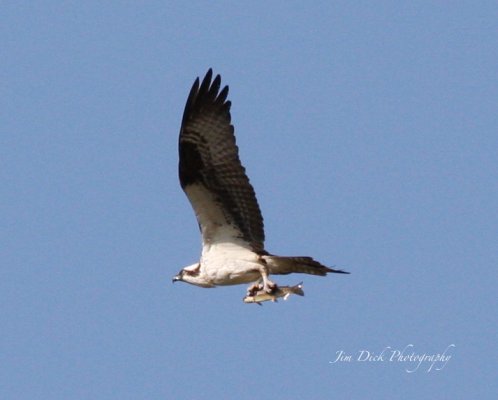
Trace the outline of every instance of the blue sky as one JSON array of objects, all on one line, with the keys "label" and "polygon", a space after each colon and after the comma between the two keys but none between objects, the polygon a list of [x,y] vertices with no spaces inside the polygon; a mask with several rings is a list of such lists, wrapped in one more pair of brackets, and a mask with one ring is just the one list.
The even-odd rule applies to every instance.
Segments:
[{"label": "blue sky", "polygon": [[[498,205],[498,7],[495,2],[268,2],[3,2],[0,20],[0,200],[0,315],[0,398],[11,399],[126,399],[203,398],[276,399],[494,398],[496,391],[496,288]],[[212,67],[228,85],[240,155],[256,191],[264,215],[268,251],[283,255],[310,255],[324,263],[351,271],[351,276],[288,276],[275,279],[283,285],[304,281],[305,297],[260,307],[243,304],[244,285],[210,290],[170,282],[173,275],[199,258],[200,241],[194,215],[177,181],[177,137],[185,100],[194,79]],[[418,356],[447,352],[452,358],[439,370],[424,361],[417,370],[411,361],[361,361],[360,352],[400,351],[406,349]],[[331,362],[342,349],[352,361]]]}]

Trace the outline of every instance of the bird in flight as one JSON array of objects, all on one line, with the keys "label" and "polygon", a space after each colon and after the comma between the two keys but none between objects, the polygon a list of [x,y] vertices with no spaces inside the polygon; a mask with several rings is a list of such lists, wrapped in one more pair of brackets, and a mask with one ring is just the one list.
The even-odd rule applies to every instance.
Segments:
[{"label": "bird in flight", "polygon": [[202,253],[199,261],[184,268],[173,278],[173,282],[180,281],[207,288],[226,285],[250,284],[246,294],[251,297],[258,293],[275,293],[278,289],[277,285],[269,279],[269,275],[283,275],[293,273],[304,273],[313,275],[324,276],[330,273],[346,273],[348,272],[327,267],[310,257],[302,256],[277,256],[266,251],[264,247],[265,234],[262,215],[252,186],[240,161],[230,114],[231,102],[227,100],[228,86],[221,87],[221,78],[219,74],[214,79],[210,68],[201,83],[197,77],[190,91],[183,115],[179,138],[179,175],[180,183],[194,210],[202,237]]}]

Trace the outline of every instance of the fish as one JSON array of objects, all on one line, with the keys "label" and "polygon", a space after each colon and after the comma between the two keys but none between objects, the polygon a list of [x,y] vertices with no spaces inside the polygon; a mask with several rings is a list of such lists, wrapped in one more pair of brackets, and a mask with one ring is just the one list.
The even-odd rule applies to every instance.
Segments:
[{"label": "fish", "polygon": [[243,298],[243,303],[255,303],[262,306],[261,302],[268,301],[277,302],[277,299],[283,297],[285,301],[291,294],[295,294],[300,296],[304,296],[304,292],[302,289],[303,285],[302,282],[298,284],[293,286],[278,286],[272,293],[268,293],[264,290],[260,290],[255,293],[251,295],[248,295]]}]

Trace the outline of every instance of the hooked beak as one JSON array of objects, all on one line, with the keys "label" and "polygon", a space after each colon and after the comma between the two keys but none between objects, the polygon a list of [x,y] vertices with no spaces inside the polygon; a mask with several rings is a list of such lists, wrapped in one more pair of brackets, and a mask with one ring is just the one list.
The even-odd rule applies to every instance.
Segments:
[{"label": "hooked beak", "polygon": [[175,283],[177,281],[181,281],[181,279],[180,275],[177,275],[172,278],[172,283]]}]

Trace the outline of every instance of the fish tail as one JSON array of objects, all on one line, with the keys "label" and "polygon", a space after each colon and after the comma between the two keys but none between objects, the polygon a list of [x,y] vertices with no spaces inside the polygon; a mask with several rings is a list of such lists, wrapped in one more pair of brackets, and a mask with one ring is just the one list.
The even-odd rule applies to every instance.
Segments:
[{"label": "fish tail", "polygon": [[291,287],[290,289],[292,293],[300,296],[304,296],[304,291],[302,290],[303,284],[303,282],[300,283],[296,285]]}]

